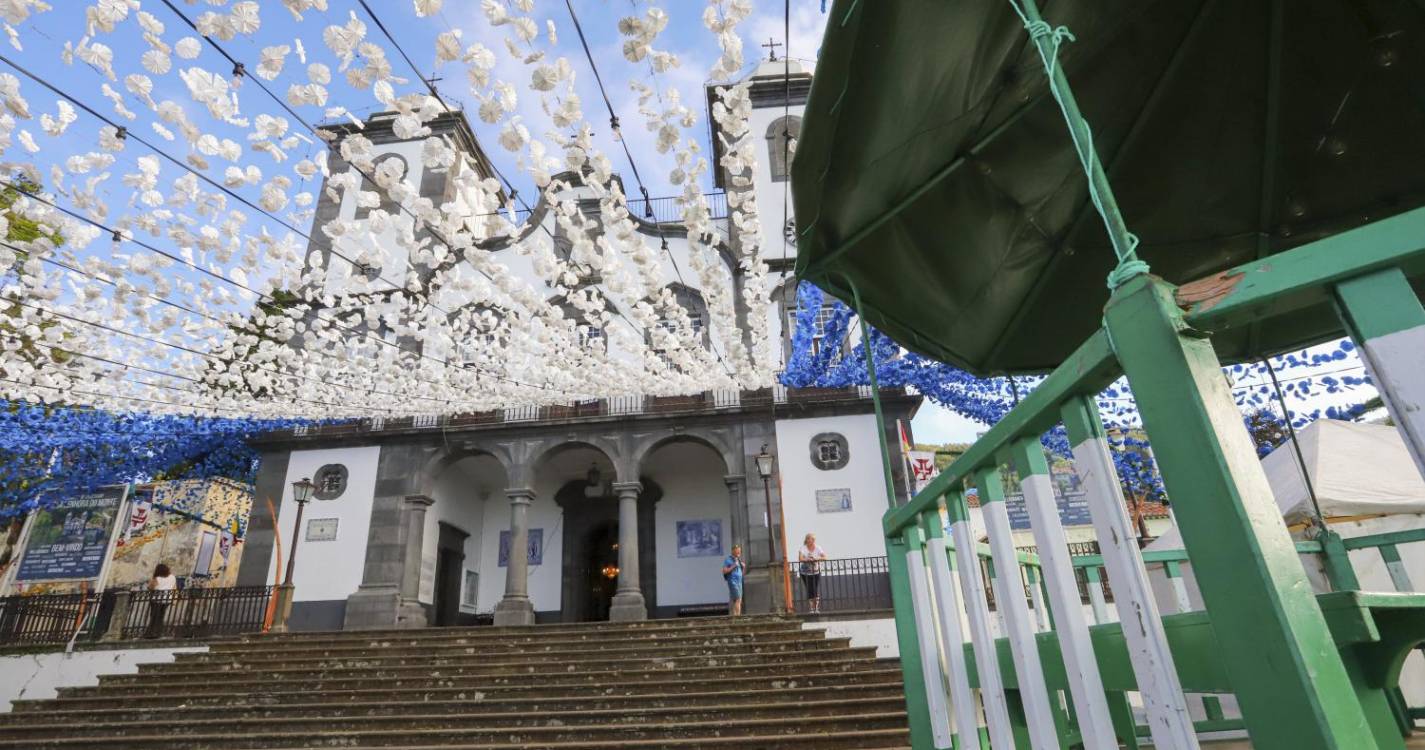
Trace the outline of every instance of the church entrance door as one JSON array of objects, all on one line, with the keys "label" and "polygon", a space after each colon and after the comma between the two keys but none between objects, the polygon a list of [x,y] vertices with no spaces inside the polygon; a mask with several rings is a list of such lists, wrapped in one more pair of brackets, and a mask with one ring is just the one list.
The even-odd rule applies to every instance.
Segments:
[{"label": "church entrance door", "polygon": [[600,524],[592,529],[587,540],[584,583],[587,595],[579,620],[587,621],[603,621],[608,619],[610,605],[617,587],[618,571],[618,525],[616,521]]},{"label": "church entrance door", "polygon": [[442,521],[439,526],[433,609],[433,626],[449,626],[458,624],[462,581],[465,557],[463,548],[469,534]]}]

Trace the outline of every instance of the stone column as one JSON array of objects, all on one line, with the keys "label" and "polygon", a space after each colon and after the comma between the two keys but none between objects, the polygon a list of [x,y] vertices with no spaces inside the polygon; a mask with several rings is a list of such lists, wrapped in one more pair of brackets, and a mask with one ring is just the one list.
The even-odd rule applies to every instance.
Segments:
[{"label": "stone column", "polygon": [[638,520],[637,505],[642,486],[637,482],[614,483],[613,488],[618,495],[619,511],[619,583],[611,604],[609,617],[611,621],[634,621],[647,619],[647,607],[640,585],[638,546]]},{"label": "stone column", "polygon": [[510,545],[506,570],[506,585],[504,597],[498,604],[494,613],[494,625],[499,626],[533,625],[535,621],[534,612],[528,593],[528,509],[535,495],[531,488],[514,488],[507,490],[511,508]]},{"label": "stone column", "polygon": [[732,544],[746,544],[746,538],[748,534],[747,507],[743,494],[745,476],[740,474],[728,474],[723,477],[728,490],[731,524],[729,531],[730,536],[725,546],[729,551]]},{"label": "stone column", "polygon": [[426,495],[411,495],[403,499],[402,508],[405,541],[403,566],[399,592],[399,603],[396,615],[396,627],[425,627],[429,625],[429,615],[419,600],[419,593],[424,544],[425,521],[427,510],[435,501]]}]

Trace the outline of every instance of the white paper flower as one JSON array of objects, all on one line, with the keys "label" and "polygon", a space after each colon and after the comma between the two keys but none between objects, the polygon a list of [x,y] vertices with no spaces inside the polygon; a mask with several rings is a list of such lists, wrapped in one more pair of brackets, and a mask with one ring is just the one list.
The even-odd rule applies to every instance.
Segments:
[{"label": "white paper flower", "polygon": [[167,73],[171,68],[171,59],[169,54],[162,50],[152,49],[143,53],[141,57],[141,63],[145,70],[156,75],[162,75]]},{"label": "white paper flower", "polygon": [[60,100],[57,103],[58,112],[56,116],[45,114],[41,115],[41,124],[45,132],[51,136],[59,136],[67,129],[70,124],[77,120],[76,109],[66,101]]},{"label": "white paper flower", "polygon": [[462,51],[460,41],[461,33],[459,29],[443,32],[437,36],[435,47],[437,65],[462,58]]},{"label": "white paper flower", "polygon": [[225,120],[235,113],[227,79],[202,68],[192,67],[180,71],[179,75],[187,86],[191,97],[197,102],[205,105],[214,118]]},{"label": "white paper flower", "polygon": [[51,9],[50,5],[39,0],[0,0],[0,17],[10,24],[19,24],[27,20],[32,12],[43,12]]},{"label": "white paper flower", "polygon": [[281,72],[285,63],[285,57],[292,51],[289,45],[266,46],[261,50],[255,72],[257,76],[269,81],[275,79]]},{"label": "white paper flower", "polygon": [[190,35],[179,40],[174,46],[174,52],[181,58],[190,60],[198,57],[202,49],[200,40]]}]

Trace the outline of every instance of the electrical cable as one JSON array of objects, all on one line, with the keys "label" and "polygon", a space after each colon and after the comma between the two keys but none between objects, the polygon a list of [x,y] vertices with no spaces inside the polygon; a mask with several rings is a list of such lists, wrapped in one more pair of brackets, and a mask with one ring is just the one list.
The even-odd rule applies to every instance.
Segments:
[{"label": "electrical cable", "polygon": [[[85,222],[122,240],[136,245],[154,253],[264,299],[280,305],[284,303],[276,298],[230,278],[135,238],[123,236],[120,231],[49,200],[38,194],[28,191],[0,177],[0,184],[78,220]],[[430,356],[422,351],[405,349],[396,343],[349,326],[340,325],[335,320],[327,320],[322,322],[359,335],[366,339],[378,342],[461,371],[473,371],[515,386],[553,391],[566,396],[574,395],[546,385],[526,383],[494,373],[453,364],[449,361]],[[337,315],[348,314],[337,311]]]},{"label": "electrical cable", "polygon": [[[449,114],[454,112],[441,96],[435,86],[414,63],[410,57],[365,0],[357,0],[359,4],[426,87],[431,95]],[[642,181],[627,145],[619,134],[618,139],[622,145],[645,201],[646,214],[652,215],[651,199]],[[518,201],[524,211],[533,214],[527,202],[519,198],[518,191],[492,161],[489,165],[500,182],[510,190],[511,199]],[[681,283],[686,287],[676,261],[673,257],[664,240],[661,226],[654,215],[654,224],[659,233],[661,247],[668,256]],[[600,91],[609,110],[612,126],[618,131],[617,118],[603,86],[597,67],[593,67]],[[636,325],[615,307],[613,311],[635,331],[648,335],[647,331]],[[713,354],[731,377],[733,372],[716,348],[712,347]],[[574,22],[585,51],[589,56],[589,50],[576,16]],[[596,287],[607,302],[609,294],[596,283],[592,283]],[[541,223],[539,227],[553,240],[555,235]],[[454,248],[450,248],[454,256],[464,258],[463,253],[454,253]],[[571,5],[569,9],[572,17],[574,13]],[[595,65],[590,55],[590,65]],[[625,195],[625,207],[628,200]],[[163,0],[167,5],[169,0]]]}]

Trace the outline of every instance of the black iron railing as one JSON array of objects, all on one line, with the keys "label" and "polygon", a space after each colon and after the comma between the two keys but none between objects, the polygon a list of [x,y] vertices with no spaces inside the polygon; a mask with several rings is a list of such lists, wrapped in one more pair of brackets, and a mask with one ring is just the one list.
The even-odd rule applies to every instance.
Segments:
[{"label": "black iron railing", "polygon": [[886,556],[821,560],[814,563],[789,562],[794,611],[803,614],[812,613],[811,593],[818,593],[817,610],[822,613],[846,612],[891,609],[892,605],[888,564]]},{"label": "black iron railing", "polygon": [[107,627],[114,600],[114,592],[86,592],[82,593],[23,595],[0,597],[0,645],[50,644],[66,643],[72,638],[79,640],[96,640]]},{"label": "black iron railing", "polygon": [[199,588],[171,591],[136,591],[131,593],[127,615],[123,624],[122,636],[126,638],[198,638],[261,631],[274,586],[250,586],[245,587]]}]

